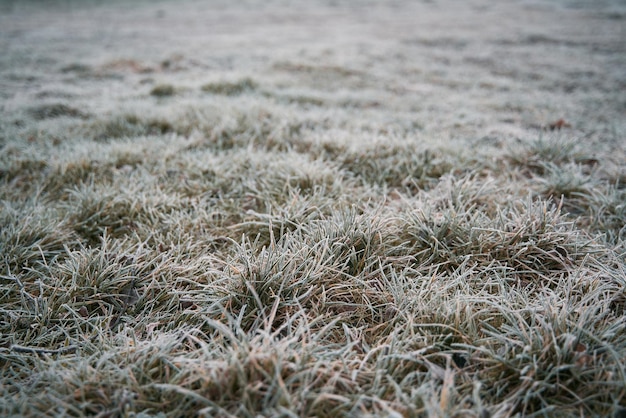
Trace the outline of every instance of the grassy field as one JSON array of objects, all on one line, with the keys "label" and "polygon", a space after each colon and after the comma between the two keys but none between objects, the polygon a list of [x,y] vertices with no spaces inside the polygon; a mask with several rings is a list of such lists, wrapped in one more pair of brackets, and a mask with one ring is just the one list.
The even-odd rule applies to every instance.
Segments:
[{"label": "grassy field", "polygon": [[0,2],[0,416],[218,417],[513,417],[626,416],[626,5],[621,1],[365,1],[120,1],[31,1]]}]

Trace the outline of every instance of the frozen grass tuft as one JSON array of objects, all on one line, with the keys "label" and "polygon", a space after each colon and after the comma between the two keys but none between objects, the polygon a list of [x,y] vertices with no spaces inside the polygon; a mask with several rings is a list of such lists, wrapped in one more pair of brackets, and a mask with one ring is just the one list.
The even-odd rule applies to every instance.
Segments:
[{"label": "frozen grass tuft", "polygon": [[249,78],[245,78],[232,82],[226,81],[214,82],[205,84],[201,87],[202,91],[209,93],[222,95],[233,96],[241,94],[247,92],[251,92],[257,88],[257,83]]},{"label": "frozen grass tuft", "polygon": [[150,95],[157,97],[166,97],[173,96],[176,92],[176,90],[174,86],[167,84],[160,84],[156,86],[150,91]]},{"label": "frozen grass tuft", "polygon": [[53,103],[51,104],[45,104],[33,107],[28,109],[28,113],[33,119],[39,120],[62,117],[86,118],[90,115],[80,110],[61,103]]}]

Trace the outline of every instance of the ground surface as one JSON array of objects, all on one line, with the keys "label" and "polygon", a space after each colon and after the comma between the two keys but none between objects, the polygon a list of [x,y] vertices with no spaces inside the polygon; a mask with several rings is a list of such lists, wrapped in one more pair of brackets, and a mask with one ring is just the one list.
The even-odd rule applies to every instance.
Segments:
[{"label": "ground surface", "polygon": [[2,1],[0,8],[0,416],[494,416],[623,416],[626,406],[626,94],[626,7],[622,1],[402,1],[248,2],[211,1],[106,2],[100,1]]}]

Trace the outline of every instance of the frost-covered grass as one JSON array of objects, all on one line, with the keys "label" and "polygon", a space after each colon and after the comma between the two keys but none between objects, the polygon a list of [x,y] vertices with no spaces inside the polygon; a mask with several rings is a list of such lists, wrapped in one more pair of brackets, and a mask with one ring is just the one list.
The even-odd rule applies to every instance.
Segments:
[{"label": "frost-covered grass", "polygon": [[624,7],[618,2],[490,2],[360,2],[231,4],[215,2],[15,2],[0,6],[0,41],[5,52],[0,58],[0,416],[391,416],[395,417],[624,416],[626,409],[626,161]]}]

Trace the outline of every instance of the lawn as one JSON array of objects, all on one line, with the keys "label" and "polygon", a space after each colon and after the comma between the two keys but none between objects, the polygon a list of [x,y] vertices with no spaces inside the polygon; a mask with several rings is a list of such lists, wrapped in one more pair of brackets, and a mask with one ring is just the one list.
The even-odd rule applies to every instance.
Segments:
[{"label": "lawn", "polygon": [[196,417],[529,417],[626,416],[626,5],[621,1],[535,0],[327,1],[125,1],[32,0],[0,2],[0,416]]}]

